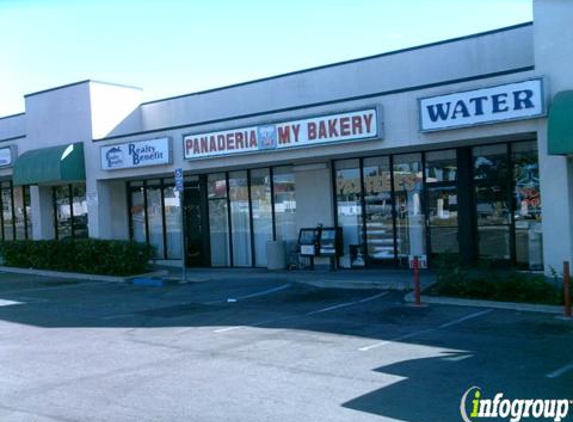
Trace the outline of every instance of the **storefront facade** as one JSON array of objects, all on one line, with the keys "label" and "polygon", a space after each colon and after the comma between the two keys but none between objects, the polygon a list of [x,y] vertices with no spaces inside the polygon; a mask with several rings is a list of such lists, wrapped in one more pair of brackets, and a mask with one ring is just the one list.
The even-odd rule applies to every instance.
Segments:
[{"label": "storefront facade", "polygon": [[[141,104],[140,89],[92,81],[85,81],[26,96],[26,113],[0,119],[0,140],[7,157],[0,151],[4,238],[74,238],[87,237],[131,239],[155,245],[156,259],[175,264],[184,258],[188,266],[241,267],[266,267],[267,241],[283,241],[287,264],[295,261],[298,229],[320,225],[343,228],[342,267],[405,268],[410,255],[426,255],[431,265],[443,254],[455,254],[468,264],[481,261],[547,272],[573,257],[573,175],[568,127],[568,91],[573,89],[572,58],[573,38],[560,35],[568,32],[573,6],[556,0],[534,2],[534,22],[482,34],[179,97]],[[174,176],[176,168],[183,171],[182,207]]]}]

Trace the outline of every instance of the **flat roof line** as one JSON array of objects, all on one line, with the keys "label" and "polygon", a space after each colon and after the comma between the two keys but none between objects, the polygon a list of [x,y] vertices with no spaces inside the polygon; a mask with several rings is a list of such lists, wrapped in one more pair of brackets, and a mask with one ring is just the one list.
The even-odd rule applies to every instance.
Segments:
[{"label": "flat roof line", "polygon": [[345,102],[360,100],[376,97],[397,94],[449,85],[494,77],[502,76],[535,70],[535,66],[526,66],[528,67],[515,68],[497,72],[437,82],[374,93],[351,97],[340,98],[338,99],[314,103],[310,103],[278,109],[267,110],[260,112],[233,116],[198,122],[187,124],[171,126],[111,136],[92,140],[92,141],[97,142],[139,135],[145,135],[158,132],[188,128],[199,126],[262,116],[273,114],[299,110],[307,108],[317,107]]},{"label": "flat roof line", "polygon": [[18,136],[10,137],[8,138],[0,139],[0,143],[2,142],[6,142],[18,139],[26,138],[28,136],[24,135],[20,135]]},{"label": "flat roof line", "polygon": [[39,91],[24,95],[24,98],[41,94],[57,90],[71,87],[87,83],[95,83],[108,85],[120,87],[133,89],[142,90],[142,88],[134,86],[123,84],[108,82],[91,79],[88,79],[76,82],[51,88]]},{"label": "flat roof line", "polygon": [[525,22],[519,24],[478,33],[463,36],[420,45],[369,56],[328,64],[276,75],[219,87],[160,99],[143,102],[140,106],[189,97],[197,95],[201,95],[257,83],[310,72],[369,60],[398,54],[417,50],[470,39],[508,31],[533,25],[533,22]]},{"label": "flat roof line", "polygon": [[0,120],[12,118],[20,116],[25,115],[25,112],[20,112],[22,113],[17,113],[1,117],[0,116]]}]

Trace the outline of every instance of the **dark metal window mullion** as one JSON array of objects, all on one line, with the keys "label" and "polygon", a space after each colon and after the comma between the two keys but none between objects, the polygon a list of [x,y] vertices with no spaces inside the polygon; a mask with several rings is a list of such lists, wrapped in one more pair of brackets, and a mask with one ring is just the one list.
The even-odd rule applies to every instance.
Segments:
[{"label": "dark metal window mullion", "polygon": [[[59,239],[58,218],[57,213],[56,192],[56,188],[54,185],[52,188],[52,201],[54,217],[54,219],[55,239],[57,240]],[[3,230],[2,228],[2,231],[4,234]],[[2,226],[3,228],[3,223]]]},{"label": "dark metal window mullion", "polygon": [[24,228],[24,239],[28,241],[28,223],[26,197],[26,192],[27,186],[22,186],[21,193],[22,191],[22,198],[21,196],[23,207]]},{"label": "dark metal window mullion", "polygon": [[143,184],[143,192],[144,208],[144,212],[145,234],[146,242],[148,245],[150,244],[149,233],[148,208],[147,191],[147,183],[144,179]]},{"label": "dark metal window mullion", "polygon": [[229,176],[229,172],[225,172],[226,186],[227,213],[227,220],[228,232],[229,244],[230,262],[230,266],[234,268],[234,259],[233,242],[232,223],[231,200],[230,195]]},{"label": "dark metal window mullion", "polygon": [[11,213],[12,221],[12,225],[13,239],[15,240],[17,239],[16,234],[16,225],[15,216],[14,197],[13,184],[10,180],[9,184],[10,188]]},{"label": "dark metal window mullion", "polygon": [[133,220],[132,211],[133,202],[132,199],[132,191],[130,182],[127,182],[126,185],[127,202],[128,210],[128,222],[129,236],[130,240],[134,240]]},{"label": "dark metal window mullion", "polygon": [[162,227],[163,249],[163,255],[164,259],[167,259],[167,237],[166,228],[165,205],[165,200],[164,191],[165,187],[163,179],[161,179],[160,184],[161,205]]},{"label": "dark metal window mullion", "polygon": [[515,183],[514,178],[512,148],[511,149],[512,144],[508,142],[506,152],[507,150],[507,159],[509,176],[508,187],[509,192],[506,198],[509,202],[510,220],[510,246],[510,262],[513,267],[517,264],[516,239],[515,216],[515,209],[516,205],[514,195]]},{"label": "dark metal window mullion", "polygon": [[[1,230],[2,240],[5,240],[4,218],[4,214],[2,211],[0,214],[0,218]],[[2,210],[4,208],[3,203],[4,198],[3,191],[4,187],[0,185],[0,202],[2,206]]]},{"label": "dark metal window mullion", "polygon": [[363,167],[364,167],[363,163],[364,159],[360,157],[359,162],[360,186],[360,193],[362,228],[362,243],[361,247],[363,255],[364,262],[369,262],[369,257],[367,249],[367,234],[366,215],[365,192],[365,188]]},{"label": "dark metal window mullion", "polygon": [[394,266],[399,266],[398,251],[397,222],[396,196],[395,194],[394,171],[394,155],[389,155],[390,173],[391,191],[392,213],[393,235],[394,257]]},{"label": "dark metal window mullion", "polygon": [[270,183],[271,193],[271,203],[272,225],[272,229],[273,241],[277,240],[276,220],[275,209],[275,203],[274,180],[274,174],[273,167],[270,167],[269,170]]},{"label": "dark metal window mullion", "polygon": [[[338,190],[337,186],[336,167],[336,161],[332,160],[330,164],[331,164],[331,176],[332,180],[331,182],[331,186],[333,198],[332,197],[333,211],[333,217],[334,227],[338,227],[339,222],[338,213]],[[340,257],[336,255],[336,261],[337,266],[340,266]]]},{"label": "dark metal window mullion", "polygon": [[251,266],[256,268],[256,254],[255,245],[254,226],[252,204],[251,176],[251,170],[247,170],[247,185],[248,193],[249,215],[249,222],[251,245]]},{"label": "dark metal window mullion", "polygon": [[425,243],[426,241],[425,250],[427,263],[430,264],[431,262],[431,237],[429,219],[429,209],[428,192],[426,178],[426,153],[423,151],[421,159],[422,183],[422,210],[424,214],[424,218],[423,225],[424,223]]},{"label": "dark metal window mullion", "polygon": [[68,186],[68,196],[70,211],[70,215],[71,221],[70,219],[71,231],[71,238],[75,240],[75,234],[73,204],[73,187],[70,183]]}]

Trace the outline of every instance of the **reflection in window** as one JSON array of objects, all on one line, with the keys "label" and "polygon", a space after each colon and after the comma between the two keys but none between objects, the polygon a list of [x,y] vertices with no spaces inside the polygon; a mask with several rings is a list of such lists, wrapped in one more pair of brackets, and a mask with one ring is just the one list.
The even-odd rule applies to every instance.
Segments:
[{"label": "reflection in window", "polygon": [[13,209],[12,186],[11,182],[2,182],[1,187],[2,215],[4,240],[14,240],[15,232]]},{"label": "reflection in window", "polygon": [[536,141],[512,144],[513,182],[514,189],[513,196],[515,211],[514,215],[515,221],[516,261],[518,265],[534,270],[543,269],[542,246],[542,223],[539,172]]},{"label": "reflection in window", "polygon": [[422,255],[426,253],[425,240],[425,225],[422,200],[423,182],[421,154],[409,154],[394,156],[393,173],[394,180],[397,243],[398,255],[399,259],[407,259],[409,255]]},{"label": "reflection in window", "polygon": [[456,150],[445,150],[441,151],[435,151],[426,153],[425,160],[426,166],[425,171],[426,179],[426,183],[455,182],[457,178],[457,169]]},{"label": "reflection in window", "polygon": [[366,225],[366,238],[367,254],[370,259],[375,260],[384,260],[389,261],[394,259],[395,252],[394,249],[393,212],[391,177],[390,161],[388,157],[379,157],[373,158],[365,159],[363,165],[365,213]]},{"label": "reflection in window", "polygon": [[150,182],[146,189],[147,193],[147,213],[149,237],[149,243],[155,247],[155,256],[158,258],[162,258],[164,254],[163,223],[163,214],[162,189],[157,180],[157,183]]},{"label": "reflection in window", "polygon": [[296,211],[295,178],[291,167],[278,167],[273,169],[274,198],[275,210],[275,220],[277,240],[281,240],[285,242],[285,249],[288,257],[295,250],[298,234],[296,223]]},{"label": "reflection in window", "polygon": [[266,169],[260,169],[252,170],[250,175],[251,185],[251,200],[253,219],[254,250],[255,254],[255,265],[261,267],[267,265],[266,247],[266,243],[273,239],[273,228],[272,209],[271,194],[270,171],[267,167]]},{"label": "reflection in window", "polygon": [[218,174],[212,174],[208,175],[209,216],[210,236],[211,262],[212,266],[231,266],[230,255],[229,230],[228,213],[226,176],[223,172]]},{"label": "reflection in window", "polygon": [[14,221],[16,232],[16,239],[21,240],[27,238],[26,227],[26,208],[24,191],[24,187],[13,187],[14,209]]},{"label": "reflection in window", "polygon": [[239,171],[229,173],[229,193],[231,212],[232,245],[233,249],[233,266],[252,266],[251,255],[251,235],[249,205],[249,198],[247,178],[247,171]]},{"label": "reflection in window", "polygon": [[130,200],[130,213],[131,239],[138,242],[147,242],[146,227],[146,219],[145,214],[146,214],[144,194],[145,191],[143,186],[139,187],[131,187],[130,192],[131,197]]},{"label": "reflection in window", "polygon": [[180,227],[181,223],[181,218],[179,200],[176,195],[175,188],[174,186],[166,186],[164,189],[164,211],[165,219],[166,239],[167,259],[181,259],[181,231]]},{"label": "reflection in window", "polygon": [[73,203],[72,201],[73,229],[73,238],[88,238],[88,213],[86,197],[86,190],[85,185],[81,185],[72,185]]},{"label": "reflection in window", "polygon": [[509,172],[507,150],[507,144],[497,144],[495,145],[491,145],[476,147],[473,148],[474,178],[476,180],[483,180],[498,179],[509,180],[510,174]]},{"label": "reflection in window", "polygon": [[359,159],[336,161],[335,171],[336,183],[337,215],[338,225],[343,229],[344,254],[346,262],[342,262],[342,266],[365,266],[365,261],[363,245],[362,206],[362,194],[360,168]]},{"label": "reflection in window", "polygon": [[72,214],[70,185],[64,185],[62,186],[57,186],[53,188],[54,207],[56,222],[56,239],[67,239],[72,237]]},{"label": "reflection in window", "polygon": [[75,185],[63,185],[52,187],[54,211],[56,222],[55,230],[57,239],[81,238],[88,237],[86,192],[84,183]]}]

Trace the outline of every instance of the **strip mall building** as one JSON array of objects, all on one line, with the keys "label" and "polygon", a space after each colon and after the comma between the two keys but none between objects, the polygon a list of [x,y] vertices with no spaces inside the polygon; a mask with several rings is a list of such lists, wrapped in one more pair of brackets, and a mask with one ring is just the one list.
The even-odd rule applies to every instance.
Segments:
[{"label": "strip mall building", "polygon": [[487,260],[533,270],[560,268],[562,260],[573,260],[573,164],[569,156],[573,151],[573,2],[562,0],[535,0],[534,22],[432,44],[143,104],[141,89],[87,80],[25,96],[26,113],[0,118],[1,235],[3,239],[100,238],[132,239],[156,245],[157,259],[178,262],[182,255],[179,203],[174,180],[175,169],[182,169],[184,182],[185,257],[188,266],[266,267],[268,240],[283,241],[287,261],[293,258],[299,228],[321,225],[342,227],[344,248],[339,264],[344,267],[405,267],[409,255],[427,255],[430,264],[443,253],[457,253],[468,263]]}]

